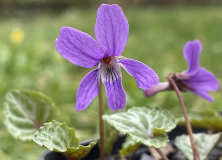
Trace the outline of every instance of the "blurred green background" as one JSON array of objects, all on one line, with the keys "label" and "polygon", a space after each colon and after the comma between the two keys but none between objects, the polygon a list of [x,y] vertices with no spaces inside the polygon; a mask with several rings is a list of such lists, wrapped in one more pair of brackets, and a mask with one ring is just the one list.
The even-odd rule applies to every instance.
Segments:
[{"label": "blurred green background", "polygon": [[[122,55],[132,59],[141,61],[154,69],[159,76],[161,81],[166,81],[166,76],[170,73],[186,71],[187,65],[183,57],[182,51],[186,42],[198,39],[202,42],[203,48],[200,58],[200,64],[215,74],[221,84],[222,78],[221,70],[222,68],[222,7],[219,0],[210,1],[182,1],[178,2],[173,0],[160,1],[144,0],[96,1],[88,0],[84,1],[78,0],[69,1],[39,0],[0,0],[0,112],[0,159],[26,160],[37,159],[46,150],[33,142],[22,142],[13,138],[8,132],[3,124],[2,113],[2,107],[6,92],[11,89],[18,89],[35,90],[50,96],[55,103],[58,113],[55,118],[58,122],[65,122],[71,127],[75,127],[77,136],[82,140],[93,138],[98,136],[98,102],[97,97],[85,111],[79,112],[75,111],[75,97],[78,86],[81,80],[91,69],[87,69],[76,66],[61,57],[55,48],[55,40],[59,34],[60,27],[65,26],[69,26],[80,30],[89,34],[94,37],[94,28],[97,9],[100,4],[105,2],[110,3],[116,3],[121,6],[129,22],[130,30],[127,44]],[[180,112],[179,103],[174,92],[157,94],[152,98],[145,98],[142,90],[137,88],[135,80],[122,69],[123,77],[123,85],[127,95],[127,107],[149,105],[173,109],[175,113]],[[220,108],[222,98],[220,89],[219,91],[211,94],[215,99],[216,103],[212,104],[191,93],[183,94],[185,103],[190,110],[199,110],[205,107],[213,107]],[[104,106],[106,111],[111,112],[108,108],[104,93]]]}]

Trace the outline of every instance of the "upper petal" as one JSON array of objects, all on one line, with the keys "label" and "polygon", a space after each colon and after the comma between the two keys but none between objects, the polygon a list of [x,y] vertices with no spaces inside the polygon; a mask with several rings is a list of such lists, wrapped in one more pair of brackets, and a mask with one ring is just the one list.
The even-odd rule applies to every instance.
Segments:
[{"label": "upper petal", "polygon": [[129,25],[127,19],[124,14],[122,10],[119,6],[115,4],[111,5],[106,4],[102,4],[98,9],[96,22],[95,27],[95,34],[96,38],[104,52],[106,57],[112,56],[113,55],[118,56],[122,54],[128,38],[129,29]]},{"label": "upper petal", "polygon": [[100,73],[103,84],[104,83],[106,91],[108,104],[109,108],[114,111],[120,109],[124,108],[124,107],[126,103],[126,97],[121,81],[121,70],[119,66],[113,62],[112,61],[112,65],[109,65],[103,64],[102,68],[100,69]]},{"label": "upper petal", "polygon": [[219,84],[216,78],[212,73],[207,70],[203,68],[200,68],[196,73],[196,74],[185,80],[183,81],[186,82],[192,89],[193,87],[194,91],[215,91],[219,89]]},{"label": "upper petal", "polygon": [[157,85],[159,83],[159,79],[158,75],[154,72],[155,71],[146,65],[138,61],[130,59],[123,59],[118,62],[119,63],[121,63],[121,65],[128,73],[134,77],[139,88],[146,90],[149,89],[155,85]]},{"label": "upper petal", "polygon": [[188,74],[192,75],[196,73],[199,68],[199,56],[201,52],[202,48],[201,42],[199,40],[195,40],[192,42],[190,41],[186,43],[186,45],[184,47],[183,51],[184,57],[186,60],[188,64],[188,68],[185,73]]},{"label": "upper petal", "polygon": [[99,74],[98,70],[100,69],[95,69],[86,75],[81,82],[77,91],[76,102],[76,110],[79,111],[86,109],[91,102],[99,93]]},{"label": "upper petal", "polygon": [[63,57],[72,63],[79,66],[87,68],[91,68],[97,65],[99,62],[104,56],[103,52],[95,40],[89,35],[73,28],[69,27],[62,27],[60,30],[60,34],[56,40],[56,48],[57,50],[61,55]]}]

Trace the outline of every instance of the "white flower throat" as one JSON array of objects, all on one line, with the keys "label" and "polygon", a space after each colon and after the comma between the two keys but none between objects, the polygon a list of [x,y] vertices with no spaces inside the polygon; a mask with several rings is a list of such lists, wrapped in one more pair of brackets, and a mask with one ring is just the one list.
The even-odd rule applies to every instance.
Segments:
[{"label": "white flower throat", "polygon": [[118,61],[117,57],[113,56],[109,57],[107,57],[102,59],[100,63],[101,63],[102,67],[100,69],[100,74],[103,82],[111,82],[111,83],[115,81],[120,78],[121,78],[121,71],[120,67],[117,62],[116,64],[114,61]]}]

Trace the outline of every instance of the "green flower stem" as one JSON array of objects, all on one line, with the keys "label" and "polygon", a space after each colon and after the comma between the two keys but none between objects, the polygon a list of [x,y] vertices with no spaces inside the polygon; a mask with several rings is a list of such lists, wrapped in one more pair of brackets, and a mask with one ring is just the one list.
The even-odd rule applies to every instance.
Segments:
[{"label": "green flower stem", "polygon": [[164,160],[169,160],[160,149],[161,148],[155,148],[156,150],[160,155],[163,159]]},{"label": "green flower stem", "polygon": [[198,160],[200,159],[199,157],[199,153],[197,148],[196,145],[193,135],[192,129],[190,123],[186,109],[183,99],[177,86],[174,80],[175,75],[173,74],[169,74],[167,77],[167,78],[169,82],[172,86],[175,91],[180,102],[181,107],[182,109],[186,124],[186,126],[190,139],[193,152],[194,160]]},{"label": "green flower stem", "polygon": [[102,92],[102,82],[100,77],[99,92],[99,98],[98,96],[99,100],[99,120],[100,136],[99,144],[100,152],[100,160],[104,160],[104,122],[102,118],[103,114],[103,107]]}]

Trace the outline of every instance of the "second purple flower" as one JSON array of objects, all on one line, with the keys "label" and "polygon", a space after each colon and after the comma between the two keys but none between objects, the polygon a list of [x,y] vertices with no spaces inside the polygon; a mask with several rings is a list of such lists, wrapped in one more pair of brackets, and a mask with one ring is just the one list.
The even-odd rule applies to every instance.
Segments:
[{"label": "second purple flower", "polygon": [[122,53],[125,47],[128,38],[129,28],[128,22],[121,8],[117,5],[107,5],[103,4],[98,9],[95,27],[95,34],[97,41],[96,41],[89,35],[73,28],[67,27],[61,27],[60,34],[56,40],[56,48],[60,55],[72,63],[81,67],[90,68],[94,67],[98,65],[98,68],[93,70],[86,75],[81,82],[77,92],[76,103],[76,110],[80,111],[86,109],[91,102],[99,93],[99,82],[100,76],[105,86],[108,104],[111,110],[116,110],[121,109],[125,106],[126,100],[126,96],[122,84],[122,75],[120,66],[124,68],[128,73],[134,77],[139,88],[146,90],[159,83],[158,75],[149,67],[138,61],[119,57]]},{"label": "second purple flower", "polygon": [[[199,40],[195,40],[193,41],[188,41],[185,45],[183,51],[183,53],[184,57],[188,64],[188,69],[185,71],[181,73],[174,74],[174,78],[176,78],[177,87],[182,91],[190,91],[194,93],[211,102],[215,101],[214,100],[209,94],[208,92],[211,91],[217,91],[219,88],[219,84],[214,74],[202,67],[200,67],[199,60],[199,56],[202,50],[202,46],[200,41]],[[161,91],[172,90],[173,90],[172,86],[167,82],[163,82],[147,90],[145,90],[145,96],[150,97]]]}]

